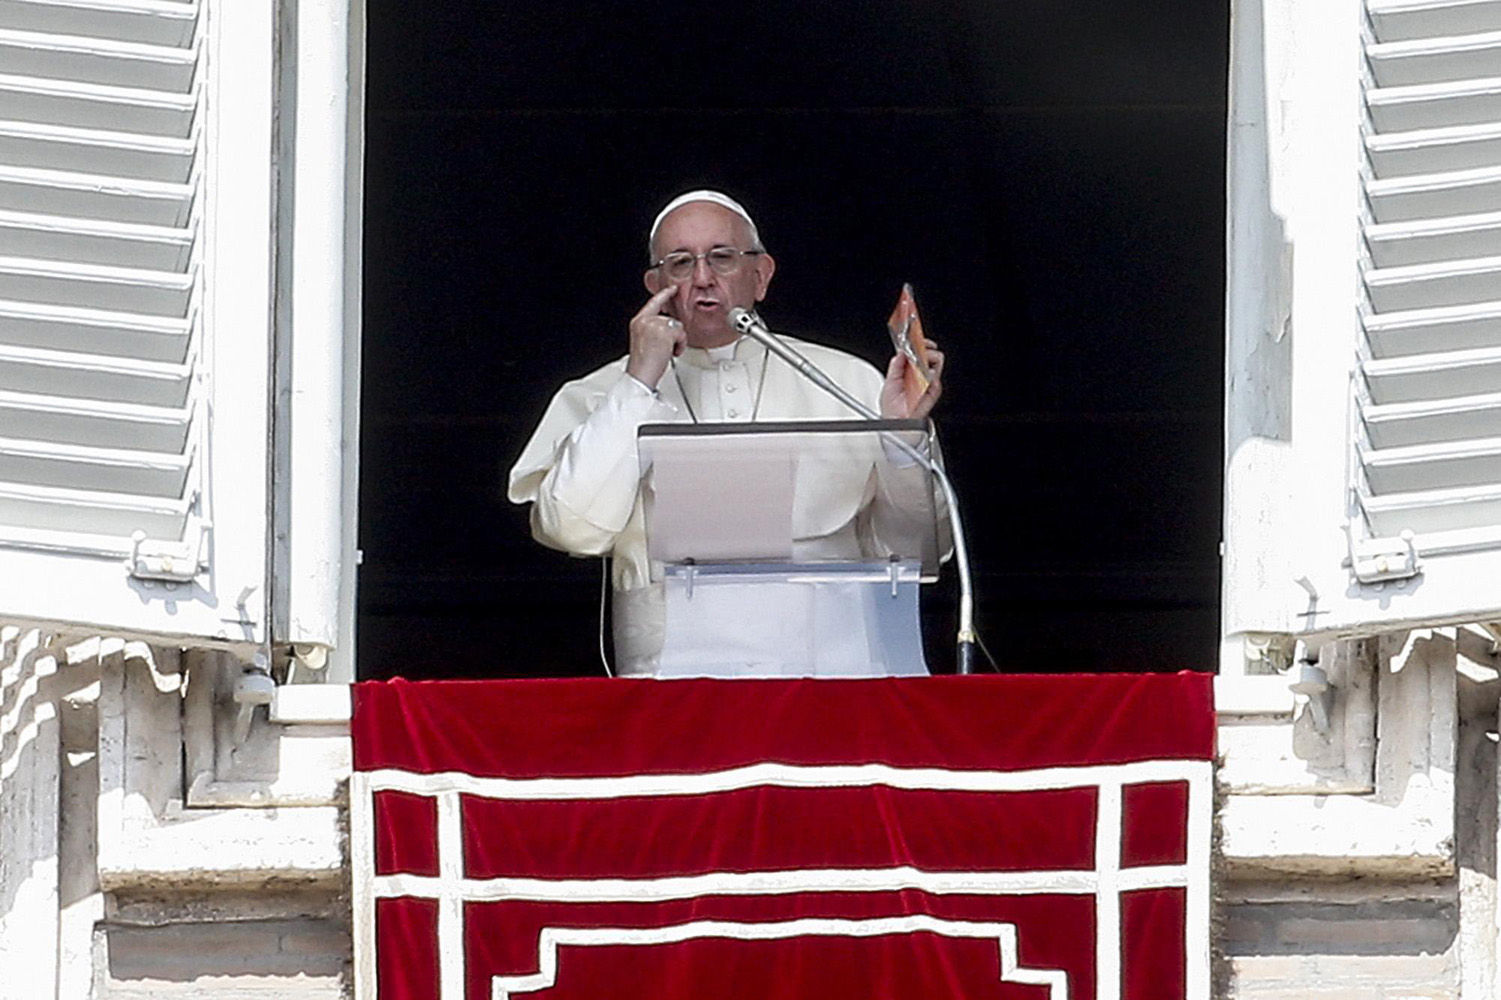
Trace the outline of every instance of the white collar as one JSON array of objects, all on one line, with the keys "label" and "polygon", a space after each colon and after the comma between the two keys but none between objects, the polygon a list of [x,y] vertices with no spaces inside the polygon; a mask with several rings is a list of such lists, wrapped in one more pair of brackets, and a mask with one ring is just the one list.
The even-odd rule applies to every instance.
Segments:
[{"label": "white collar", "polygon": [[743,335],[731,343],[717,347],[705,349],[710,360],[717,363],[734,359],[739,343],[746,338]]},{"label": "white collar", "polygon": [[728,344],[710,348],[688,348],[685,352],[682,359],[697,367],[710,367],[715,366],[722,362],[733,360],[738,352],[739,346],[748,339],[745,335],[741,335],[735,340]]}]

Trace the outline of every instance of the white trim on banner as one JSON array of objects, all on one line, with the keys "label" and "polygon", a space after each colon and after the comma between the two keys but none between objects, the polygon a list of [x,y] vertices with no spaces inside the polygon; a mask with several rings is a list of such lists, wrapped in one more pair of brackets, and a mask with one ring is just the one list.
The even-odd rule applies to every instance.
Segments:
[{"label": "white trim on banner", "polygon": [[447,791],[488,798],[508,800],[585,800],[656,796],[693,796],[765,786],[818,788],[883,786],[916,790],[994,792],[1051,790],[1172,781],[1190,781],[1199,773],[1207,774],[1208,762],[1192,760],[1153,760],[1126,764],[1061,767],[1008,771],[911,768],[880,764],[842,765],[796,765],[768,762],[706,773],[675,773],[563,778],[487,778],[461,772],[420,773],[394,769],[369,770],[372,791],[391,790],[432,796]]},{"label": "white trim on banner", "polygon": [[[989,872],[965,871],[931,871],[905,866],[882,868],[788,869],[745,872],[715,872],[698,875],[655,878],[599,878],[577,879],[520,878],[462,879],[456,882],[437,877],[408,874],[378,875],[372,880],[377,898],[406,897],[437,898],[454,887],[467,900],[479,902],[512,901],[593,903],[674,901],[709,895],[750,896],[817,892],[888,892],[915,890],[937,895],[954,894],[972,895],[1095,894],[1101,891],[1099,879],[1093,871],[1061,870]],[[1188,878],[1187,865],[1127,868],[1114,880],[1120,892],[1185,886]]]},{"label": "white trim on banner", "polygon": [[743,940],[767,940],[815,936],[868,937],[925,932],[956,938],[996,939],[1000,949],[1000,982],[1048,986],[1050,1000],[1068,1000],[1067,976],[1063,971],[1025,968],[1018,961],[1017,929],[1013,924],[946,920],[922,914],[897,917],[862,919],[808,918],[779,922],[740,922],[707,920],[650,928],[543,928],[539,941],[539,973],[529,975],[492,977],[492,1000],[509,1000],[514,994],[534,992],[552,987],[557,979],[560,946],[659,945],[703,938],[727,938]]}]

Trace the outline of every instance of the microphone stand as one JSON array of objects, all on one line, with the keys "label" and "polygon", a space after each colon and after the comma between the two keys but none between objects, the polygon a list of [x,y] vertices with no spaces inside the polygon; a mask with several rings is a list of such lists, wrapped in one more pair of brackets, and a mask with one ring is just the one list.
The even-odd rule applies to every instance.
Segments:
[{"label": "microphone stand", "polygon": [[[973,622],[973,592],[968,550],[955,492],[947,473],[932,458],[888,431],[879,431],[880,437],[914,460],[936,478],[946,500],[954,545],[955,559],[960,585],[959,626],[956,644],[956,674],[971,674],[974,670],[977,637]],[[728,313],[731,324],[738,332],[753,338],[790,365],[801,375],[867,420],[881,420],[881,415],[848,392],[813,363],[767,328],[752,311],[737,306]]]}]

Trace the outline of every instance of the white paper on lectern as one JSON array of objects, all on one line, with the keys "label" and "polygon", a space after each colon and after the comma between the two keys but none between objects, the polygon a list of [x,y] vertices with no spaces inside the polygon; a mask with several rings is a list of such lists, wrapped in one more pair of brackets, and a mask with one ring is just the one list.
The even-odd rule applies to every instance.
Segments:
[{"label": "white paper on lectern", "polygon": [[641,440],[643,462],[651,462],[650,488],[647,492],[648,556],[663,563],[759,560],[791,560],[793,548],[793,495],[796,463],[794,442],[785,435],[745,436],[729,449],[721,438],[711,437],[673,437],[668,445],[648,439]]}]

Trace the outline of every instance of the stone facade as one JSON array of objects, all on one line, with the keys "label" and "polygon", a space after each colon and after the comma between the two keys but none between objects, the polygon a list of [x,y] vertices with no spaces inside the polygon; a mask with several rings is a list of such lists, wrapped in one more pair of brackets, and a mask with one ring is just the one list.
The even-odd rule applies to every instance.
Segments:
[{"label": "stone facade", "polygon": [[[346,687],[286,684],[271,707],[244,718],[231,697],[239,666],[215,653],[182,653],[114,640],[69,641],[11,627],[3,631],[0,768],[0,999],[335,997],[352,995],[345,785],[349,767]],[[1327,732],[1319,733],[1306,700],[1288,710],[1221,716],[1219,995],[1229,998],[1490,998],[1496,994],[1496,726],[1501,660],[1478,630],[1441,629],[1338,647],[1328,658],[1334,693]]]},{"label": "stone facade", "polygon": [[[1418,632],[1403,642],[1372,643],[1377,712],[1370,788],[1316,792],[1327,773],[1311,760],[1299,791],[1274,751],[1279,745],[1317,758],[1316,745],[1305,738],[1312,721],[1305,705],[1294,716],[1222,717],[1224,867],[1218,940],[1224,996],[1254,1000],[1314,997],[1384,1000],[1416,998],[1490,998],[1496,995],[1496,767],[1498,659],[1482,632],[1463,628]],[[1228,759],[1253,743],[1235,730],[1260,728],[1259,760]],[[1354,684],[1353,677],[1335,682],[1335,706]],[[1258,771],[1268,782],[1253,788]],[[1344,677],[1356,663],[1340,664]]]},{"label": "stone facade", "polygon": [[10,627],[3,632],[0,767],[0,987],[3,1000],[78,998],[338,997],[350,995],[350,931],[342,791],[348,775],[347,688],[285,687],[272,708],[243,721],[229,694],[239,668],[215,654],[181,654],[140,644],[98,639],[72,642]]}]

